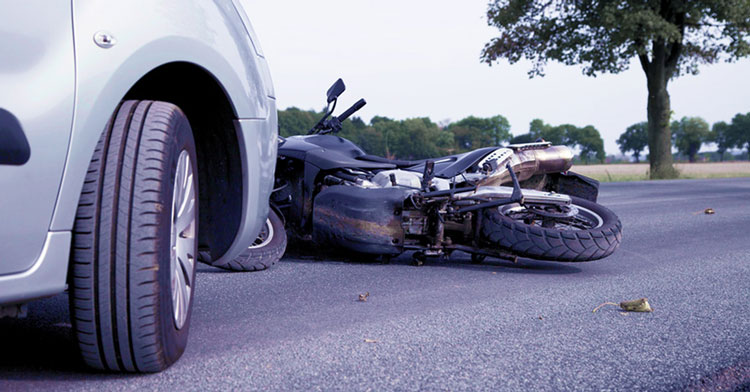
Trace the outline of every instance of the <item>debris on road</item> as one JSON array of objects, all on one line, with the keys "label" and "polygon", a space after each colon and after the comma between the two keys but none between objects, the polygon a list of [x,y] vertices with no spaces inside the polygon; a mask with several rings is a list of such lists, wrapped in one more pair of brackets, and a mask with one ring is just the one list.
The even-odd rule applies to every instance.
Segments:
[{"label": "debris on road", "polygon": [[623,310],[627,312],[652,312],[653,310],[648,302],[646,297],[635,300],[625,301],[619,303],[609,302],[602,303],[591,312],[594,313],[604,306],[607,305],[619,306]]},{"label": "debris on road", "polygon": [[711,215],[716,213],[714,209],[712,208],[707,208],[704,210],[698,211],[693,213],[693,215],[705,214],[706,215]]},{"label": "debris on road", "polygon": [[359,294],[358,301],[362,302],[366,302],[368,297],[369,297],[369,292],[364,293],[366,294]]},{"label": "debris on road", "polygon": [[369,339],[365,338],[364,341],[366,343],[377,343],[378,341],[374,339]]}]

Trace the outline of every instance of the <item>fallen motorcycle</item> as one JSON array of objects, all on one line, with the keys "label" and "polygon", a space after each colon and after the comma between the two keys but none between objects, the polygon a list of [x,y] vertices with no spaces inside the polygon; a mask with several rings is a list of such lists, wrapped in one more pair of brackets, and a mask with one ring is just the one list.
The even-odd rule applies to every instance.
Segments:
[{"label": "fallen motorcycle", "polygon": [[[469,252],[476,263],[488,256],[516,261],[518,257],[559,261],[590,261],[609,256],[618,248],[621,240],[621,223],[614,213],[596,202],[599,184],[596,180],[568,171],[572,164],[573,151],[565,146],[555,146],[543,141],[499,147],[489,147],[451,156],[414,161],[396,160],[370,155],[349,140],[336,136],[343,122],[366,104],[362,98],[339,116],[332,116],[338,97],[346,89],[340,78],[327,92],[327,112],[307,135],[279,138],[275,189],[272,195],[269,225],[279,231],[285,225],[287,234],[296,240],[313,244],[318,249],[336,249],[388,258],[412,250],[418,265],[428,257],[445,257],[456,251]],[[258,252],[264,251],[262,246],[254,248]]]}]

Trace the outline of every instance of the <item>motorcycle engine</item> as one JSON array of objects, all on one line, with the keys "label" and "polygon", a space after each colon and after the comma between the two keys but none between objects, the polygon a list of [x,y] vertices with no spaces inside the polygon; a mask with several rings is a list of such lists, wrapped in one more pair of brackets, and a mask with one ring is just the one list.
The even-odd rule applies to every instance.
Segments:
[{"label": "motorcycle engine", "polygon": [[395,186],[399,186],[419,189],[421,186],[421,176],[416,173],[403,170],[385,170],[376,174],[370,181],[383,188]]}]

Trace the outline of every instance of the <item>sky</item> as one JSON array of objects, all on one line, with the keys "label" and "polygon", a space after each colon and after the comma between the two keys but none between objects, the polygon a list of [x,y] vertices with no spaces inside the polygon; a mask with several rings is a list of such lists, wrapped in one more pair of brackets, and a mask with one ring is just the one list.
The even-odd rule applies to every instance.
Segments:
[{"label": "sky", "polygon": [[[528,132],[530,120],[539,118],[552,125],[568,123],[580,126],[593,125],[601,132],[607,154],[620,154],[615,140],[629,125],[646,120],[646,78],[637,61],[633,61],[629,70],[616,75],[606,74],[594,78],[583,75],[581,66],[567,66],[550,62],[543,77],[528,78],[530,63],[522,61],[512,65],[505,61],[489,66],[479,61],[482,48],[498,31],[486,23],[487,0],[327,0],[323,1],[293,0],[277,1],[241,0],[254,28],[271,71],[279,110],[293,106],[303,109],[320,109],[325,105],[325,91],[340,76],[345,82],[348,90],[340,97],[338,113],[362,97],[369,103],[357,114],[366,121],[377,115],[398,119],[429,116],[434,122],[456,121],[469,116],[489,117],[500,114],[509,120],[514,136]],[[750,113],[750,59],[733,63],[722,63],[701,67],[699,76],[686,75],[670,82],[669,89],[674,117],[700,116],[710,123],[730,120],[736,113]]]}]

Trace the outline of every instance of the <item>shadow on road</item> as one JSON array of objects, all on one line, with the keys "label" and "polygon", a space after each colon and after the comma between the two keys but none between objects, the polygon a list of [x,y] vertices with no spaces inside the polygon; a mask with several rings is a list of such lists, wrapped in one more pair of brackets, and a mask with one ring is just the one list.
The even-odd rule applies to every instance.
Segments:
[{"label": "shadow on road", "polygon": [[54,297],[29,303],[28,317],[21,319],[0,318],[0,380],[74,380],[79,379],[84,380],[124,377],[121,375],[98,373],[89,370],[81,360],[76,342],[73,335],[69,317],[67,294],[62,294]]},{"label": "shadow on road", "polygon": [[[421,266],[414,268],[446,268],[503,273],[530,274],[547,274],[551,275],[564,274],[572,274],[581,272],[580,268],[573,266],[573,263],[548,262],[528,259],[519,259],[518,263],[492,258],[488,258],[480,264],[473,263],[469,255],[462,252],[457,252],[448,259],[444,260],[436,259],[429,259]],[[285,255],[281,262],[304,264],[309,263],[367,265],[413,265],[411,251],[392,259],[388,264],[375,258],[361,255],[342,255],[310,256],[295,254],[291,256]],[[201,272],[222,272],[222,270],[215,271],[212,267]]]}]

